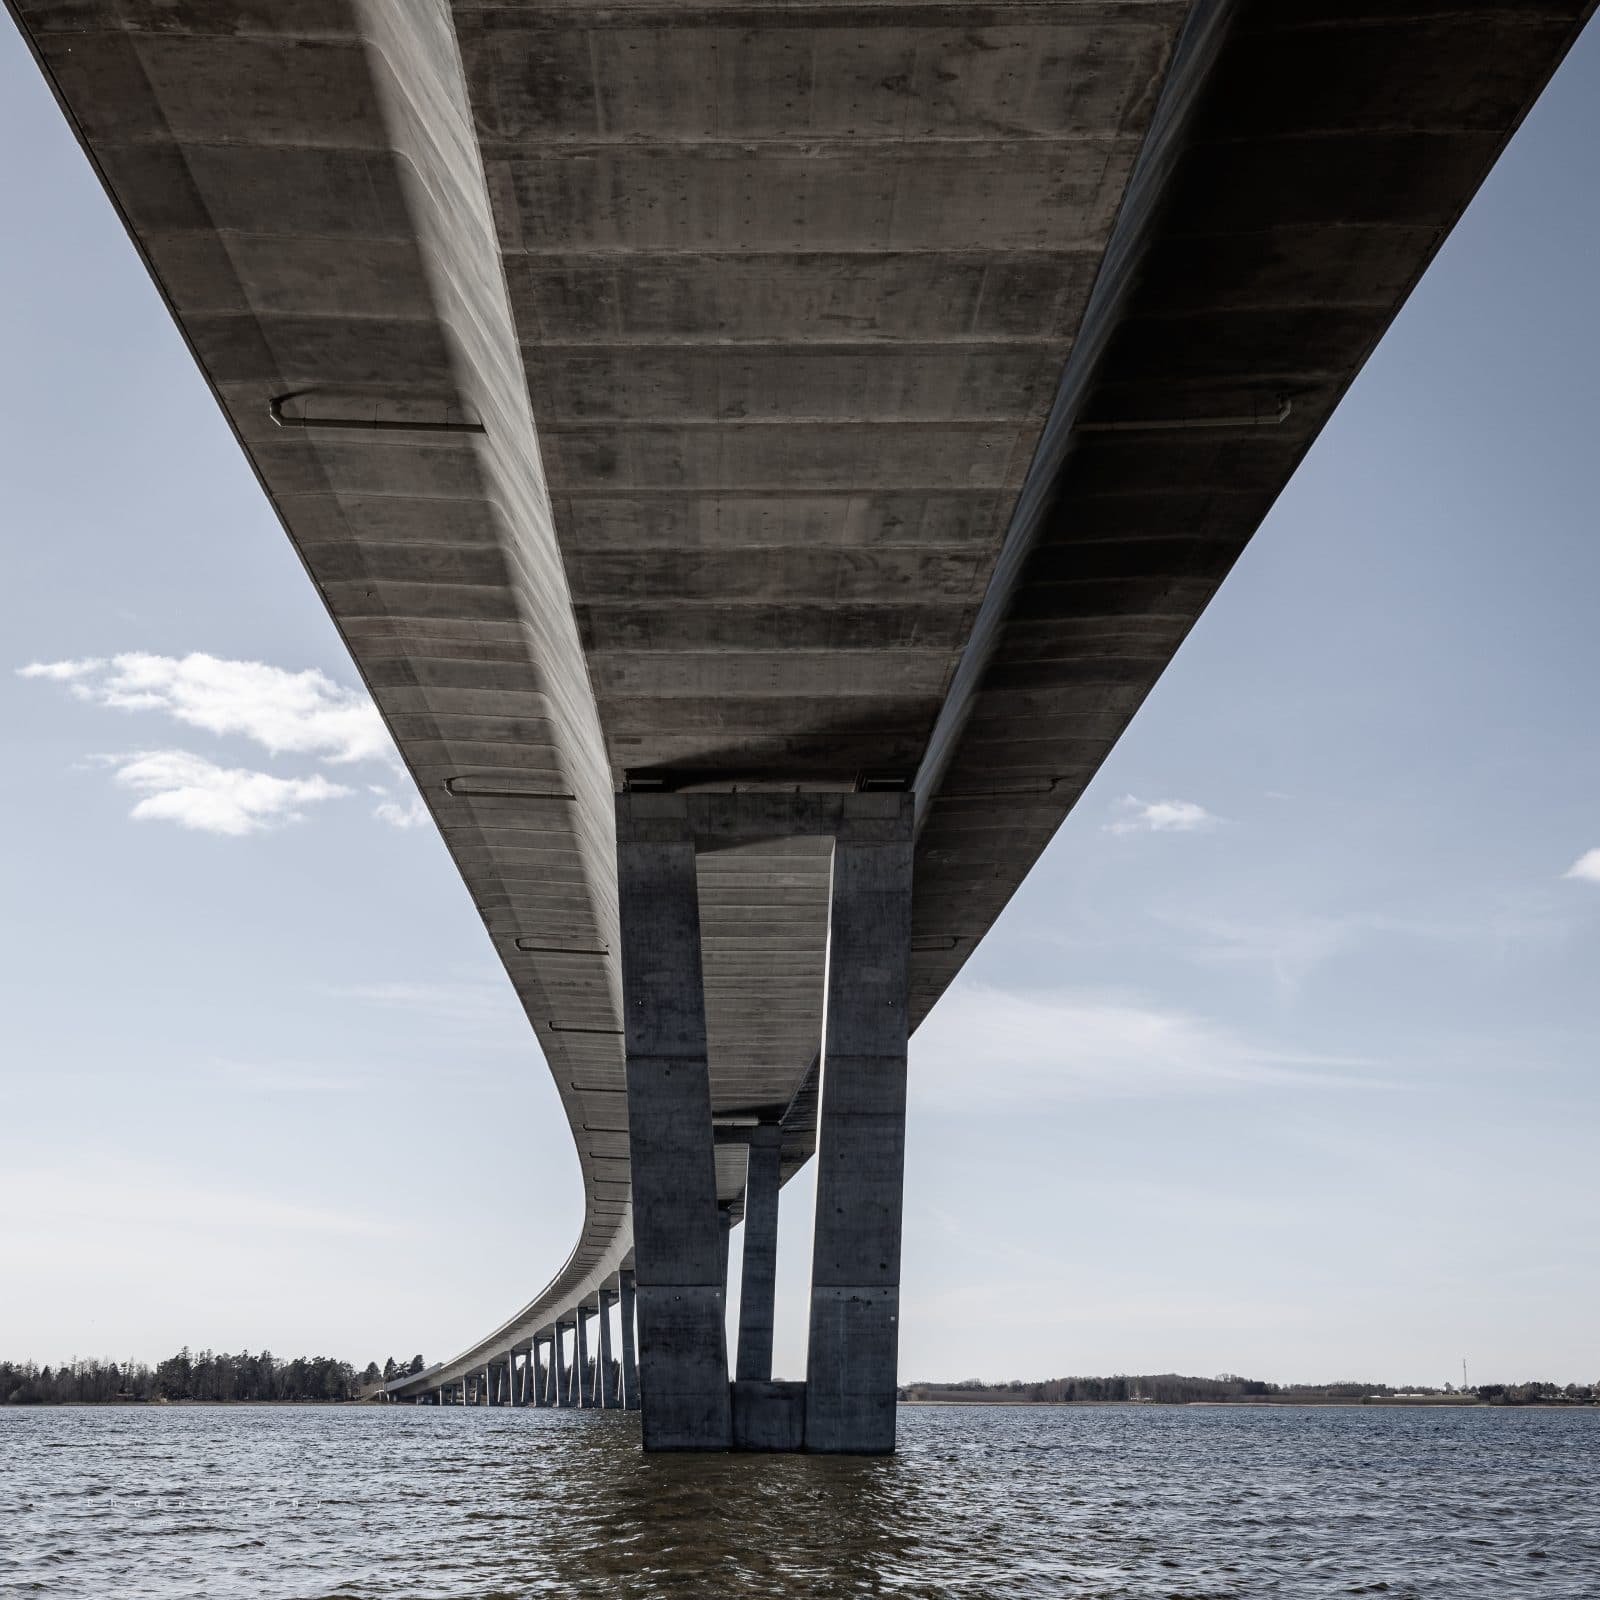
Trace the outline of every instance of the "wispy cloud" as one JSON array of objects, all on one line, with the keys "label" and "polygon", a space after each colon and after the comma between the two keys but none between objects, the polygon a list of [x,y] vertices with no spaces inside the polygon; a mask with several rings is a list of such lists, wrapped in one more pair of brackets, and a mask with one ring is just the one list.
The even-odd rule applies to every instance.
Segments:
[{"label": "wispy cloud", "polygon": [[262,1062],[225,1059],[212,1063],[216,1072],[207,1075],[204,1081],[213,1082],[218,1075],[226,1086],[245,1092],[270,1094],[329,1093],[344,1093],[370,1090],[376,1081],[370,1075],[330,1071],[321,1068],[290,1063]]},{"label": "wispy cloud", "polygon": [[406,830],[425,825],[431,818],[420,796],[413,795],[406,804],[393,800],[384,800],[375,807],[373,813],[376,818],[402,830]]},{"label": "wispy cloud", "polygon": [[178,658],[132,651],[111,657],[31,663],[19,669],[20,676],[66,683],[75,696],[93,704],[130,711],[162,711],[183,724],[219,735],[241,735],[275,754],[310,754],[338,764],[390,756],[393,748],[376,708],[364,691],[340,686],[316,669],[292,672],[257,661],[231,660],[196,652]]},{"label": "wispy cloud", "polygon": [[1600,848],[1589,850],[1579,857],[1563,876],[1568,879],[1600,884]]},{"label": "wispy cloud", "polygon": [[1118,802],[1118,817],[1104,825],[1104,831],[1120,835],[1144,832],[1196,832],[1208,830],[1216,826],[1220,819],[1195,802],[1183,800],[1164,800],[1148,803],[1129,793]]},{"label": "wispy cloud", "polygon": [[1452,903],[1425,911],[1398,913],[1367,911],[1326,914],[1312,911],[1286,912],[1254,919],[1217,917],[1185,911],[1156,911],[1154,916],[1184,939],[1183,957],[1207,967],[1229,967],[1266,973],[1286,996],[1294,994],[1316,970],[1333,960],[1376,939],[1434,944],[1503,962],[1546,950],[1570,934],[1573,919],[1552,903],[1552,897],[1541,889],[1537,894],[1499,896],[1477,893],[1458,895]]},{"label": "wispy cloud", "polygon": [[1288,914],[1252,921],[1186,913],[1157,912],[1155,917],[1191,942],[1184,953],[1187,958],[1205,966],[1251,969],[1266,973],[1285,995],[1297,991],[1311,973],[1355,943],[1371,925],[1371,917],[1331,916],[1309,912]]},{"label": "wispy cloud", "polygon": [[1205,1018],[1131,997],[1058,991],[1019,992],[966,981],[958,985],[912,1042],[913,1088],[918,1098],[939,1108],[971,1111],[991,1106],[1096,1099],[1132,1099],[1226,1092],[1254,1087],[1371,1090],[1397,1087],[1374,1072],[1373,1061],[1311,1053],[1256,1042]]},{"label": "wispy cloud", "polygon": [[63,682],[70,682],[83,678],[104,668],[107,664],[102,658],[84,658],[75,660],[70,659],[51,662],[34,662],[17,669],[18,675],[24,678]]},{"label": "wispy cloud", "polygon": [[166,820],[190,830],[237,837],[304,819],[304,806],[348,795],[352,791],[317,774],[307,778],[283,778],[243,768],[225,768],[183,750],[162,750],[101,757],[99,761],[114,768],[117,785],[143,795],[129,814],[136,820]]},{"label": "wispy cloud", "polygon": [[284,1201],[276,1196],[181,1180],[164,1169],[127,1162],[91,1161],[87,1158],[54,1165],[13,1168],[0,1174],[0,1206],[8,1215],[32,1218],[30,1225],[61,1224],[65,1219],[88,1218],[104,1229],[111,1218],[120,1232],[136,1226],[166,1226],[202,1233],[241,1228],[371,1237],[389,1236],[401,1231],[398,1225],[378,1218]]},{"label": "wispy cloud", "polygon": [[[497,981],[423,982],[395,981],[348,985],[329,985],[324,992],[334,997],[389,1008],[422,1012],[434,1019],[445,1019],[460,1023],[497,1025],[516,1016],[518,1009],[514,991],[505,982]],[[518,1048],[526,1048],[526,1037],[519,1027],[511,1035]]]}]

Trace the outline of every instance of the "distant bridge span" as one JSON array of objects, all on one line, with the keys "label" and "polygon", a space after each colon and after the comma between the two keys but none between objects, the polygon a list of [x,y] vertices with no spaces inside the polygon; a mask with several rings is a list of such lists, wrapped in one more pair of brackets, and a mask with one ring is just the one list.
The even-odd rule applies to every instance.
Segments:
[{"label": "distant bridge span", "polygon": [[[8,0],[377,702],[478,907],[548,1061],[575,1137],[587,1206],[573,1254],[531,1302],[452,1361],[390,1385],[396,1398],[577,1400],[592,1313],[623,1297],[617,1391],[605,1315],[590,1402],[643,1404],[647,1448],[893,1449],[906,1042],[1009,900],[1205,606],[1578,31],[1594,0],[989,0],[610,0]],[[777,1189],[821,1139],[808,1383],[769,1382]],[[748,1220],[738,1366],[731,1389],[723,1328],[727,1225]]]}]

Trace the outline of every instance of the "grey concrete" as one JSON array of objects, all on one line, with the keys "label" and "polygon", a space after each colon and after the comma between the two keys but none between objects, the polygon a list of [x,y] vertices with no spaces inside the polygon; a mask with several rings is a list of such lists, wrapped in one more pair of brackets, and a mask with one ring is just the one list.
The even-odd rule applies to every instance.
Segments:
[{"label": "grey concrete", "polygon": [[593,1407],[589,1369],[590,1360],[588,1330],[589,1308],[581,1306],[576,1310],[575,1327],[575,1349],[572,1377],[573,1402],[576,1407],[588,1409]]},{"label": "grey concrete", "polygon": [[790,1381],[737,1380],[731,1386],[734,1448],[743,1451],[772,1452],[791,1452],[803,1449],[806,1417],[806,1384]]},{"label": "grey concrete", "polygon": [[596,1388],[596,1400],[601,1409],[615,1409],[618,1404],[614,1383],[611,1335],[611,1308],[616,1298],[603,1289],[599,1293]]},{"label": "grey concrete", "polygon": [[695,840],[682,796],[624,792],[616,800],[617,865],[626,1038],[628,1124],[635,1226],[635,1258],[643,1439],[646,1450],[727,1449],[731,1437],[716,1170],[708,1070]]},{"label": "grey concrete", "polygon": [[[772,1365],[781,1147],[781,1127],[769,1122],[752,1129],[748,1138],[740,1303],[735,1378],[741,1382],[771,1380]],[[735,1438],[737,1433],[737,1389],[735,1393]]]},{"label": "grey concrete", "polygon": [[[612,793],[631,773],[702,788],[851,788],[860,776],[911,779],[919,804],[908,1024],[924,1018],[1005,906],[1199,616],[1574,36],[1593,0],[1457,7],[1167,0],[781,7],[750,16],[706,3],[507,6],[480,0],[218,0],[204,7],[133,0],[7,0],[388,723],[531,1020],[574,1134],[586,1210],[570,1259],[503,1323],[397,1394],[459,1382],[589,1301],[633,1259],[639,1186],[629,1125]],[[702,854],[697,862],[705,1096],[715,1113],[781,1107],[783,1178],[813,1155],[819,1106],[815,1015],[826,942],[829,848],[817,837],[765,838]],[[452,432],[275,426],[268,403],[290,393],[299,417],[367,419]],[[743,1151],[712,1153],[712,1200],[741,1204]],[[688,1310],[698,1385],[715,1369],[700,1301]],[[641,1274],[639,1325],[678,1332]]]},{"label": "grey concrete", "polygon": [[724,1303],[728,1300],[730,1237],[734,1221],[734,1209],[731,1203],[723,1202],[718,1205],[719,1239],[719,1280]]},{"label": "grey concrete", "polygon": [[556,1358],[553,1374],[556,1390],[556,1405],[560,1408],[570,1408],[574,1402],[570,1374],[572,1369],[566,1365],[562,1344],[563,1327],[559,1324],[555,1328],[556,1340]]},{"label": "grey concrete", "polygon": [[806,1395],[805,1445],[809,1452],[887,1453],[894,1449],[904,1151],[914,799],[904,796],[852,798],[834,849],[825,1057],[822,1078]]},{"label": "grey concrete", "polygon": [[638,1410],[640,1406],[635,1341],[635,1276],[631,1269],[623,1269],[619,1274],[619,1311],[621,1346],[622,1403],[625,1409]]}]

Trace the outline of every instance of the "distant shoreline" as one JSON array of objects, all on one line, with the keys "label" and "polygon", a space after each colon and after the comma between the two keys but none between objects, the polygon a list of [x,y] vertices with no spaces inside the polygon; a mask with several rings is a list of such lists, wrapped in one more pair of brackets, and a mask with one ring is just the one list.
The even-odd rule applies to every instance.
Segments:
[{"label": "distant shoreline", "polygon": [[1048,1408],[1061,1409],[1109,1407],[1142,1408],[1155,1407],[1237,1409],[1286,1409],[1298,1406],[1317,1409],[1385,1407],[1399,1409],[1443,1408],[1453,1409],[1585,1411],[1600,1412],[1600,1405],[1582,1402],[1533,1402],[1495,1403],[1476,1398],[1424,1397],[1415,1399],[1338,1397],[1323,1399],[1312,1397],[1275,1398],[1254,1396],[1235,1400],[1220,1399],[1188,1400],[1043,1400],[982,1396],[967,1400],[945,1397],[933,1399],[900,1399],[899,1406],[967,1408],[985,1406],[1007,1408]]}]

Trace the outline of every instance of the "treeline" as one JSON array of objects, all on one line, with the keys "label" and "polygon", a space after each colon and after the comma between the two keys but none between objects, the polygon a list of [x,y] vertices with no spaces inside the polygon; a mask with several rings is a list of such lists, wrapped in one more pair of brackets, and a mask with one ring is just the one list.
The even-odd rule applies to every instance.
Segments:
[{"label": "treeline", "polygon": [[974,1399],[985,1398],[1056,1403],[1149,1401],[1171,1403],[1229,1399],[1266,1394],[1271,1387],[1265,1383],[1231,1376],[1207,1379],[1170,1374],[1151,1375],[1119,1375],[1108,1377],[1067,1377],[1035,1382],[1012,1381],[990,1385],[974,1379],[948,1384],[912,1384],[902,1392],[907,1399]]},{"label": "treeline", "polygon": [[0,1404],[37,1404],[193,1401],[218,1402],[254,1402],[275,1401],[334,1402],[355,1400],[388,1377],[424,1370],[420,1354],[403,1366],[390,1357],[381,1368],[373,1361],[359,1373],[351,1363],[323,1356],[280,1359],[269,1352],[232,1354],[205,1350],[195,1354],[188,1347],[157,1364],[76,1359],[54,1367],[0,1360]]},{"label": "treeline", "polygon": [[1213,1378],[1157,1374],[1102,1377],[1068,1377],[1034,1382],[1014,1381],[990,1384],[973,1379],[948,1384],[914,1383],[900,1390],[903,1399],[1068,1403],[1079,1402],[1220,1403],[1249,1400],[1310,1403],[1340,1400],[1407,1400],[1500,1405],[1593,1405],[1600,1401],[1600,1385],[1558,1384],[1538,1380],[1516,1385],[1489,1384],[1468,1388],[1414,1386],[1402,1387],[1350,1380],[1324,1384],[1283,1385],[1226,1374]]},{"label": "treeline", "polygon": [[1480,1399],[1492,1405],[1600,1404],[1600,1385],[1589,1386],[1570,1384],[1562,1386],[1540,1380],[1516,1385],[1481,1385],[1474,1391]]}]

